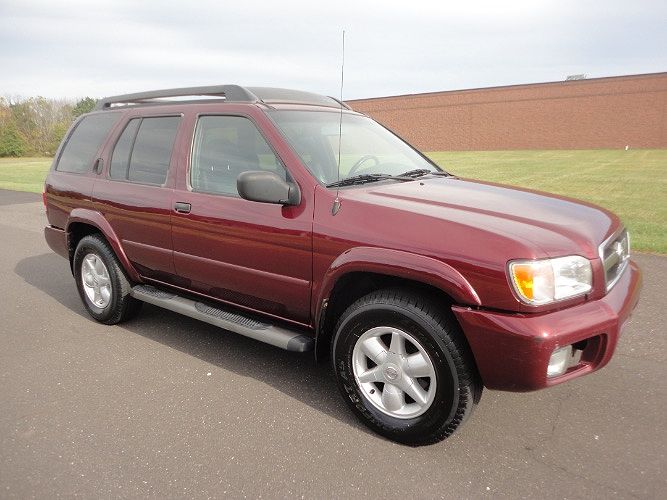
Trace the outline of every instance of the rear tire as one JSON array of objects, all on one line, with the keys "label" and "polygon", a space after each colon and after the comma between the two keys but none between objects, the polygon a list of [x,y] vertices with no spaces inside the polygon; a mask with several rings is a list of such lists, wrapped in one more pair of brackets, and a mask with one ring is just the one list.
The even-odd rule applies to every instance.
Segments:
[{"label": "rear tire", "polygon": [[340,391],[353,412],[371,429],[392,440],[414,446],[431,444],[447,438],[469,417],[480,398],[482,389],[472,355],[458,324],[450,312],[440,304],[410,290],[388,289],[374,292],[356,301],[342,315],[336,328],[332,357]]},{"label": "rear tire", "polygon": [[73,257],[73,269],[78,292],[87,311],[97,321],[111,325],[125,321],[136,315],[142,306],[142,302],[130,296],[131,286],[113,251],[103,237],[99,235],[89,235],[80,240]]}]

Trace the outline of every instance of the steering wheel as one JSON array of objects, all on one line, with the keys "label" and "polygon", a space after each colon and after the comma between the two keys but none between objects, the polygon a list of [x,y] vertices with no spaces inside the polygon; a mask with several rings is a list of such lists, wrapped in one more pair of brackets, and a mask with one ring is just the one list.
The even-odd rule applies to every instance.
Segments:
[{"label": "steering wheel", "polygon": [[365,155],[359,159],[351,168],[348,174],[348,178],[349,177],[353,176],[361,167],[366,161],[372,160],[375,162],[373,166],[376,166],[380,164],[380,160],[376,156],[372,155]]}]

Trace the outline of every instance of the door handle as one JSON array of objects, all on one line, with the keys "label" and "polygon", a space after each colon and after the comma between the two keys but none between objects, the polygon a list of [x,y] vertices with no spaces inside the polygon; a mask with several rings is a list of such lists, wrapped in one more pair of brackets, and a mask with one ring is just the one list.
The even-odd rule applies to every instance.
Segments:
[{"label": "door handle", "polygon": [[179,213],[183,213],[186,214],[191,212],[191,205],[190,203],[180,202],[176,202],[174,206],[174,210]]},{"label": "door handle", "polygon": [[104,162],[102,158],[97,158],[95,162],[93,167],[93,171],[95,174],[99,174],[102,172],[103,168]]}]

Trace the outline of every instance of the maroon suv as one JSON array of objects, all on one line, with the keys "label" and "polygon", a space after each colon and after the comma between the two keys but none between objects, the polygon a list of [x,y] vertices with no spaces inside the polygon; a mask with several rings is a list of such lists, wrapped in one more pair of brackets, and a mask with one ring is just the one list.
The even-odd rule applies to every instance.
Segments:
[{"label": "maroon suv", "polygon": [[112,325],[132,317],[144,301],[294,352],[314,351],[318,360],[330,354],[342,395],[352,409],[370,428],[396,441],[417,445],[445,439],[466,419],[481,396],[482,387],[523,392],[547,387],[599,369],[610,360],[623,326],[638,301],[641,278],[638,268],[629,258],[629,235],[615,214],[586,203],[528,190],[459,178],[444,171],[390,131],[332,98],[299,91],[227,85],[130,94],[101,100],[95,111],[78,119],[64,139],[45,184],[48,222],[44,236],[53,250],[68,259],[82,300],[93,319]]}]

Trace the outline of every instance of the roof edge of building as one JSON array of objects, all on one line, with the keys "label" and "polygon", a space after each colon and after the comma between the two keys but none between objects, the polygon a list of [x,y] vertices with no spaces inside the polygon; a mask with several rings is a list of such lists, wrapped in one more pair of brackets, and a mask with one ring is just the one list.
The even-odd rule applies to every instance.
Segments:
[{"label": "roof edge of building", "polygon": [[409,98],[430,97],[445,94],[482,91],[495,90],[503,90],[507,89],[549,85],[567,85],[569,86],[586,84],[603,80],[615,80],[641,78],[649,78],[667,76],[667,72],[655,72],[651,73],[644,73],[625,75],[619,75],[602,77],[588,78],[576,80],[566,80],[504,85],[485,87],[477,87],[465,89],[446,90],[392,95],[353,99],[346,99],[345,103],[351,103],[363,101],[384,100],[398,98]]}]

